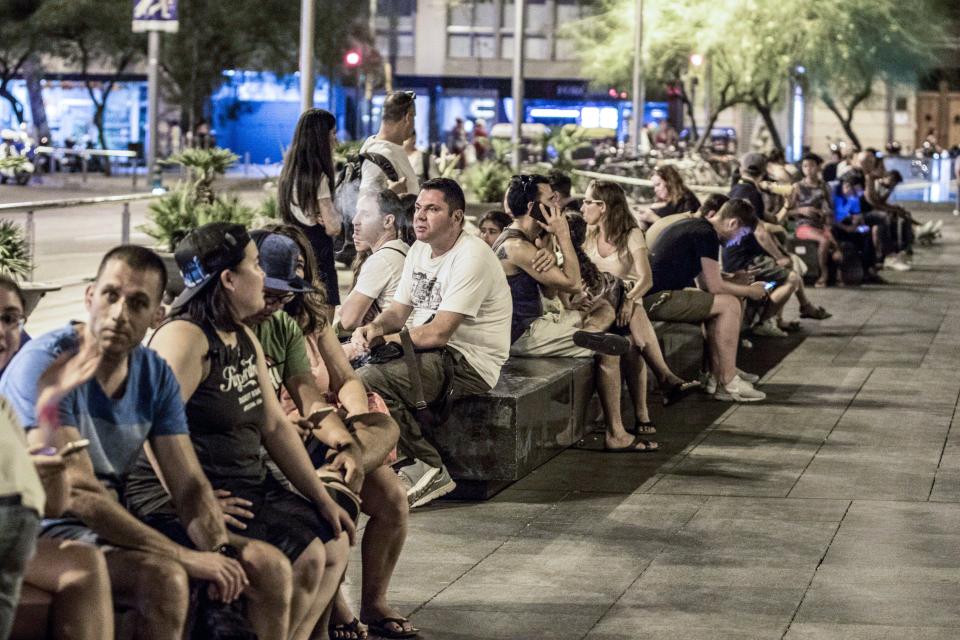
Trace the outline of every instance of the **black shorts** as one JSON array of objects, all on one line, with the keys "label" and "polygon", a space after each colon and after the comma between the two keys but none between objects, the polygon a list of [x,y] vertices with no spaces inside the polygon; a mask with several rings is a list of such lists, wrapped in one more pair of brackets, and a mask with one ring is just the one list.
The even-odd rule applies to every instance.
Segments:
[{"label": "black shorts", "polygon": [[[333,538],[332,528],[309,501],[285,489],[268,474],[266,480],[256,487],[232,486],[216,483],[214,489],[226,489],[235,497],[243,497],[254,504],[247,509],[255,514],[251,520],[244,520],[247,529],[228,528],[239,535],[271,544],[279,549],[293,563],[316,538],[325,543]],[[189,548],[195,548],[176,515],[157,513],[145,517],[144,522],[166,535],[177,543]]]}]

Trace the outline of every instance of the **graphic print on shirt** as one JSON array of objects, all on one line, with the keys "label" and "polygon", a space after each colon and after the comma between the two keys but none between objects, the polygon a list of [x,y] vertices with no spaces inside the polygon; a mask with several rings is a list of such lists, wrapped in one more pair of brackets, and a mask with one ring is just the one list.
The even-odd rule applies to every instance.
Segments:
[{"label": "graphic print on shirt", "polygon": [[228,365],[222,369],[222,378],[226,381],[220,385],[220,391],[225,393],[233,391],[238,397],[238,401],[244,413],[262,404],[262,399],[254,354],[240,361],[240,366]]},{"label": "graphic print on shirt", "polygon": [[415,271],[412,275],[413,283],[411,290],[411,301],[414,308],[426,308],[436,311],[439,307],[442,300],[442,295],[436,277],[430,277],[427,273]]}]

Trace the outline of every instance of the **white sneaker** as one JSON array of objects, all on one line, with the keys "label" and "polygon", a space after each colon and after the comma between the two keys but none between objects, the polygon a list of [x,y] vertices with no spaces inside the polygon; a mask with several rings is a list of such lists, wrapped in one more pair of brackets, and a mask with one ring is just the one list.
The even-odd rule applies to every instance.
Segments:
[{"label": "white sneaker", "polygon": [[713,395],[717,389],[717,379],[711,372],[704,372],[701,377],[701,390],[709,395]]},{"label": "white sneaker", "polygon": [[741,403],[762,401],[766,398],[766,394],[756,389],[749,383],[736,375],[730,382],[725,385],[719,385],[713,397],[717,400],[726,401],[743,402]]},{"label": "white sneaker", "polygon": [[883,264],[885,268],[901,272],[909,271],[911,270],[911,266],[903,261],[899,256],[892,255],[886,257]]},{"label": "white sneaker", "polygon": [[756,374],[750,373],[742,370],[736,367],[736,375],[740,377],[743,380],[753,385],[759,382],[760,376]]},{"label": "white sneaker", "polygon": [[751,328],[753,335],[764,337],[776,337],[780,338],[789,336],[789,334],[781,329],[777,325],[775,318],[769,318]]},{"label": "white sneaker", "polygon": [[449,493],[455,489],[456,484],[451,477],[445,467],[435,468],[422,461],[418,460],[411,465],[405,466],[398,471],[402,484],[407,487],[407,497],[410,508],[422,506],[433,500]]},{"label": "white sneaker", "polygon": [[953,215],[956,216],[960,216],[960,209],[954,209],[953,211]]},{"label": "white sneaker", "polygon": [[934,232],[935,222],[931,220],[923,223],[917,228],[914,235],[918,237]]}]

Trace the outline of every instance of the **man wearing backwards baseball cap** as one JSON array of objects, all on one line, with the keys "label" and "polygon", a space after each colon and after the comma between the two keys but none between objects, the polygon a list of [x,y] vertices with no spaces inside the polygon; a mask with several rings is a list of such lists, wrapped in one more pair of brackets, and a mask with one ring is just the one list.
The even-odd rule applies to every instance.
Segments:
[{"label": "man wearing backwards baseball cap", "polygon": [[[337,506],[316,475],[295,426],[284,414],[272,390],[261,346],[243,320],[262,310],[264,275],[258,264],[257,248],[241,225],[212,222],[193,231],[177,246],[176,259],[187,288],[174,303],[173,316],[151,337],[151,346],[166,360],[180,384],[191,440],[203,470],[216,490],[249,502],[249,516],[240,527],[232,516],[226,522],[233,531],[277,547],[292,563],[292,591],[289,624],[277,624],[270,637],[286,637],[288,631],[302,635],[313,628],[337,588],[348,559],[348,539],[354,536],[354,525],[345,511]],[[183,538],[183,528],[173,516],[161,482],[143,456],[136,465],[136,481],[128,492],[128,502],[138,515],[176,540]],[[268,473],[260,450],[263,446],[301,496],[286,489]],[[271,597],[278,601],[291,592],[290,569],[277,575],[286,581]]]},{"label": "man wearing backwards baseball cap", "polygon": [[[281,638],[275,631],[287,623],[289,602],[275,596],[283,586],[275,576],[282,571],[285,560],[265,543],[245,541],[229,534],[223,523],[223,515],[191,444],[179,386],[170,368],[156,353],[140,344],[148,328],[159,323],[163,314],[161,299],[167,275],[162,260],[147,248],[127,245],[114,248],[103,257],[95,280],[85,291],[85,304],[90,316],[86,323],[73,323],[31,340],[11,362],[0,383],[0,392],[10,400],[32,443],[59,447],[82,438],[90,441],[89,447],[69,459],[66,470],[72,486],[69,516],[43,522],[41,536],[99,545],[105,553],[116,603],[136,611],[138,637],[181,639],[188,611],[189,579],[211,582],[218,600],[229,602],[246,593],[250,618],[260,638]],[[119,502],[131,486],[130,471],[147,440],[166,479],[175,511],[190,536],[177,543],[136,519]],[[61,400],[54,418],[62,425],[51,434],[35,427],[45,417],[36,415],[38,379],[49,366],[65,364],[64,359],[71,364],[89,362],[94,372]]]}]

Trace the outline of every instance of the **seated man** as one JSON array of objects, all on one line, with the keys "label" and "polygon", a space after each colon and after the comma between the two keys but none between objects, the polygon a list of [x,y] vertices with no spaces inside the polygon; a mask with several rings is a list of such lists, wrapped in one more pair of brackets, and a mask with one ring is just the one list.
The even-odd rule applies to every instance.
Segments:
[{"label": "seated man", "polygon": [[[412,314],[411,340],[417,349],[423,398],[427,403],[464,396],[486,392],[497,383],[501,367],[509,355],[512,303],[505,275],[491,249],[480,238],[463,232],[465,204],[462,188],[452,179],[440,178],[424,182],[415,206],[414,227],[417,240],[409,251],[393,303],[370,323],[355,330],[352,341],[363,352],[383,340],[399,342],[398,334]],[[369,390],[380,393],[400,427],[399,452],[415,461],[400,471],[410,485],[407,494],[411,507],[422,506],[456,488],[438,452],[414,415],[415,391],[403,357],[363,367],[357,371]],[[444,371],[452,371],[452,379],[445,379]]]},{"label": "seated man", "polygon": [[[885,281],[876,273],[876,244],[871,233],[871,227],[865,222],[861,207],[863,203],[862,191],[864,183],[863,173],[858,170],[854,169],[846,172],[832,191],[834,218],[832,233],[838,243],[849,243],[855,247],[860,258],[864,282],[881,284]],[[844,285],[842,270],[838,270],[837,285]]]},{"label": "seated man", "polygon": [[[705,323],[710,375],[706,388],[718,400],[744,402],[764,400],[765,394],[755,389],[735,367],[741,320],[740,297],[762,302],[767,297],[763,281],[747,285],[723,278],[718,260],[721,243],[749,234],[757,225],[757,219],[749,202],[739,199],[728,201],[711,219],[697,218],[678,221],[663,230],[650,260],[653,273],[653,286],[642,301],[651,321]],[[690,289],[695,280],[700,284],[701,289]]]},{"label": "seated man", "polygon": [[[102,259],[95,281],[84,292],[90,321],[70,324],[32,340],[13,359],[0,382],[0,393],[10,400],[32,443],[60,447],[83,438],[90,441],[89,448],[69,458],[66,470],[71,483],[70,510],[66,517],[42,522],[41,536],[103,545],[116,603],[137,613],[138,637],[182,639],[187,616],[189,579],[212,582],[209,593],[221,602],[231,602],[246,593],[249,622],[260,638],[284,638],[290,604],[289,563],[271,546],[228,535],[222,512],[190,443],[180,389],[167,364],[158,355],[140,344],[148,328],[162,320],[161,298],[166,284],[166,269],[158,256],[146,248],[128,245],[114,248]],[[148,440],[164,476],[175,507],[196,549],[182,547],[135,518],[121,504],[128,472]],[[38,379],[51,366],[75,359],[86,377],[60,401],[52,416],[37,416]],[[60,421],[56,430],[34,428],[43,423]]]},{"label": "seated man", "polygon": [[[587,313],[559,306],[549,312],[544,311],[541,294],[552,299],[559,292],[573,297],[584,293],[579,264],[566,218],[556,205],[556,195],[546,177],[537,175],[516,176],[510,183],[507,194],[514,220],[492,247],[506,275],[513,302],[511,329],[511,354],[517,356],[542,357],[590,357],[596,352],[611,355],[623,355],[629,348],[629,341],[619,335],[602,332],[615,321],[615,313],[610,304],[602,300]],[[553,265],[545,271],[534,267],[538,248],[534,242],[545,232],[555,238],[563,258],[563,268]]]}]

